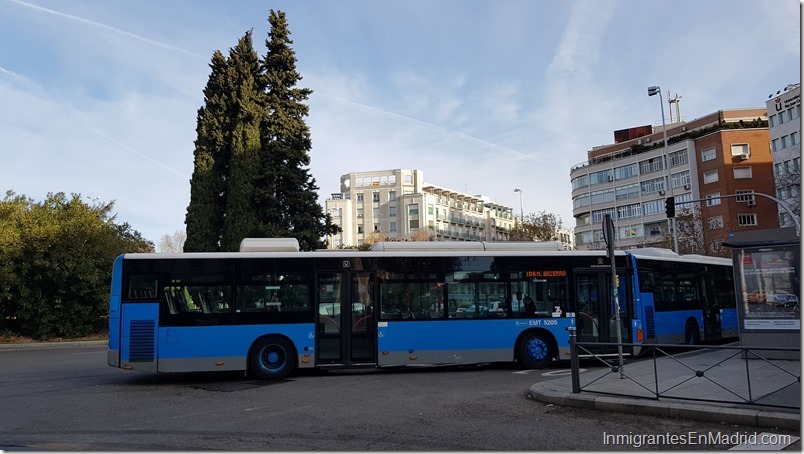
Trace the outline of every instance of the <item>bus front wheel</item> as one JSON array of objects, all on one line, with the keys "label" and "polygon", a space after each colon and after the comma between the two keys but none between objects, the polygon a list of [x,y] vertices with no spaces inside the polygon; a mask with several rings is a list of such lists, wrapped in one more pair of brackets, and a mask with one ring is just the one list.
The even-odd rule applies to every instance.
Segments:
[{"label": "bus front wheel", "polygon": [[517,356],[522,365],[528,369],[542,369],[547,367],[551,364],[553,355],[551,343],[545,335],[535,332],[531,333],[526,333],[520,338],[517,348]]},{"label": "bus front wheel", "polygon": [[291,344],[285,339],[277,337],[269,337],[258,341],[251,350],[249,357],[249,363],[251,371],[255,373],[260,379],[267,380],[276,380],[285,378],[295,370],[296,366],[296,355],[295,350]]}]

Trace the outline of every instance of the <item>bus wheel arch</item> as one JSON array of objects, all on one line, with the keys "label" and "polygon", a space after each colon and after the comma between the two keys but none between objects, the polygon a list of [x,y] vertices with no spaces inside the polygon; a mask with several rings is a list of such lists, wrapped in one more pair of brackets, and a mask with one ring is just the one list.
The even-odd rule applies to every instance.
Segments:
[{"label": "bus wheel arch", "polygon": [[547,330],[537,328],[528,330],[522,333],[517,340],[515,348],[515,357],[518,363],[527,369],[542,369],[548,367],[557,355],[557,345],[554,336]]},{"label": "bus wheel arch", "polygon": [[295,348],[293,344],[287,337],[279,335],[267,335],[255,340],[249,351],[248,358],[248,365],[249,371],[253,373],[259,378],[265,380],[277,380],[285,378],[293,372],[294,372],[298,364],[298,356]]},{"label": "bus wheel arch", "polygon": [[685,344],[690,345],[696,345],[700,344],[701,340],[699,325],[695,318],[690,318],[686,321],[685,328]]}]

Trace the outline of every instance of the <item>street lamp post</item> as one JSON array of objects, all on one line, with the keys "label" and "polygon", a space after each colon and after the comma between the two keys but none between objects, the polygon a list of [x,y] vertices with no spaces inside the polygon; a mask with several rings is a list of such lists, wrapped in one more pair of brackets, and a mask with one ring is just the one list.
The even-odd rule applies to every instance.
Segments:
[{"label": "street lamp post", "polygon": [[[670,197],[674,197],[673,192],[673,187],[671,179],[670,169],[667,145],[668,147],[666,125],[660,86],[652,86],[648,88],[648,95],[650,96],[659,95],[659,97],[662,119],[662,127],[664,147],[663,151],[666,179]],[[668,226],[672,231],[674,246],[674,250],[678,255],[678,243],[675,217],[673,217],[668,219]]]},{"label": "street lamp post", "polygon": [[518,192],[520,196],[520,223],[524,225],[524,220],[523,199],[523,189],[519,188],[515,188],[513,192]]}]

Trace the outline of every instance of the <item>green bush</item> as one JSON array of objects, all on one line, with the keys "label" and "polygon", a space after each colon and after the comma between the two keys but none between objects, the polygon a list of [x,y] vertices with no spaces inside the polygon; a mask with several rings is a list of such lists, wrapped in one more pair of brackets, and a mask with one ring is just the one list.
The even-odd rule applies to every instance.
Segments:
[{"label": "green bush", "polygon": [[112,263],[120,253],[153,251],[153,245],[127,224],[117,225],[112,214],[113,203],[87,205],[77,193],[67,197],[64,193],[48,194],[46,200],[36,203],[31,199],[8,191],[0,204],[0,330],[37,339],[80,337],[103,331],[108,323],[108,302]]}]

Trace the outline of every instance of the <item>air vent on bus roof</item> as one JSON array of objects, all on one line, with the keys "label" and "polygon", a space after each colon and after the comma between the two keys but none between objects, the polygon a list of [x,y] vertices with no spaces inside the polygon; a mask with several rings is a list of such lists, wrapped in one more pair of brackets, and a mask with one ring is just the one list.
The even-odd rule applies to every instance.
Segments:
[{"label": "air vent on bus roof", "polygon": [[297,239],[293,238],[246,238],[241,241],[240,248],[240,252],[299,252],[299,244]]},{"label": "air vent on bus roof", "polygon": [[375,243],[370,247],[370,251],[398,252],[407,251],[558,251],[566,249],[562,243],[549,241],[543,242],[493,242],[471,241],[402,242],[379,242]]}]

